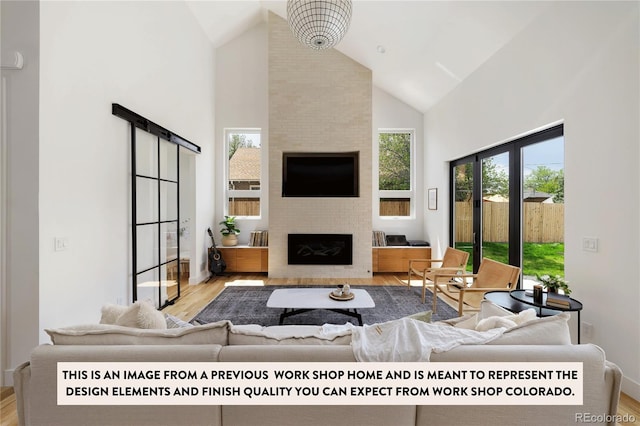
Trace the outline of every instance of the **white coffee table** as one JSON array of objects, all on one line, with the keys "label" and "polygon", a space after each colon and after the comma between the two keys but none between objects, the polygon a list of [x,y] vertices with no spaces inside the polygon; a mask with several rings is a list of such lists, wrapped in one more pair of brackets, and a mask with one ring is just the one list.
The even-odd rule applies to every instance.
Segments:
[{"label": "white coffee table", "polygon": [[353,299],[345,301],[332,299],[329,294],[335,288],[293,288],[277,289],[273,291],[267,302],[267,308],[280,308],[284,310],[280,317],[279,324],[282,325],[285,318],[294,315],[306,312],[313,310],[322,309],[340,313],[356,318],[361,326],[362,324],[362,316],[356,309],[371,308],[375,307],[375,303],[366,290],[360,289],[350,289],[354,295]]}]

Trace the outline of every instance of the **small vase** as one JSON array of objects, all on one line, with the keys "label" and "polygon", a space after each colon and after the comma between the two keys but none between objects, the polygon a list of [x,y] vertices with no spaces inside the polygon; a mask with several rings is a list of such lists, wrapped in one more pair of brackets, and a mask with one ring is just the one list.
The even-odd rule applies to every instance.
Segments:
[{"label": "small vase", "polygon": [[225,246],[236,246],[238,243],[237,235],[235,234],[227,234],[229,235],[224,235],[222,238],[222,245]]},{"label": "small vase", "polygon": [[556,294],[558,293],[558,289],[554,287],[548,287],[547,289],[548,293],[556,293]]}]

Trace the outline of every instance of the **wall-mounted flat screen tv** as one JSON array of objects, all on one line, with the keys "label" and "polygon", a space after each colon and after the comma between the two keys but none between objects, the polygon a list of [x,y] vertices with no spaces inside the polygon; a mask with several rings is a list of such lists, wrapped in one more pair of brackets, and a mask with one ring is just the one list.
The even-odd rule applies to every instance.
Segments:
[{"label": "wall-mounted flat screen tv", "polygon": [[359,197],[359,152],[337,152],[325,153],[289,152],[283,154],[283,170],[282,197]]}]

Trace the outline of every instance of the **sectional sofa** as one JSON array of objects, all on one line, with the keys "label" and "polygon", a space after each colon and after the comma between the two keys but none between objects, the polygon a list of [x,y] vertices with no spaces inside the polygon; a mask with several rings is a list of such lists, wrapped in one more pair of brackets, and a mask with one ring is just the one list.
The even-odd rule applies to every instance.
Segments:
[{"label": "sectional sofa", "polygon": [[[491,362],[496,363],[516,361],[559,362],[583,362],[583,405],[554,405],[488,406],[442,405],[274,406],[215,405],[135,406],[81,406],[57,405],[57,362],[115,361],[120,362],[283,362],[357,362],[351,343],[351,335],[347,332],[329,336],[318,335],[318,326],[235,326],[226,321],[193,327],[153,330],[101,324],[48,330],[54,344],[44,344],[34,349],[29,360],[15,370],[14,379],[20,425],[278,425],[410,426],[427,425],[503,425],[538,424],[573,425],[586,415],[597,424],[615,424],[622,374],[617,366],[606,360],[603,350],[593,344],[571,345],[566,317],[557,316],[538,320],[506,331],[501,337],[483,345],[462,345],[444,352],[431,354],[430,362]],[[483,318],[512,315],[491,303],[484,303],[481,312],[475,317],[464,317],[438,325],[444,327],[462,327]]]}]

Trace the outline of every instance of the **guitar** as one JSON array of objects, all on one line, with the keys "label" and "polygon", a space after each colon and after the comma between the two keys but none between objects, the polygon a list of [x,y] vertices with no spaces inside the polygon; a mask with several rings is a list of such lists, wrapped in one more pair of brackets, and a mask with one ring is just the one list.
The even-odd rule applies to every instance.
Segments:
[{"label": "guitar", "polygon": [[219,275],[223,273],[226,268],[226,263],[222,257],[216,246],[212,231],[208,227],[207,231],[211,239],[212,245],[208,252],[208,256],[209,270],[212,275]]}]

